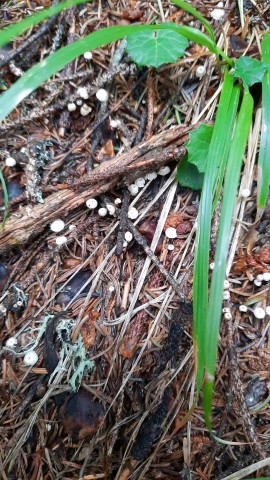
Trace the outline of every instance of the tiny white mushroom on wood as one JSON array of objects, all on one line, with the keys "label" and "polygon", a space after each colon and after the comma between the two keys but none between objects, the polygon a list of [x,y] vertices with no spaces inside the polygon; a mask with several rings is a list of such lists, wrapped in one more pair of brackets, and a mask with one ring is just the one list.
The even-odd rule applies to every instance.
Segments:
[{"label": "tiny white mushroom on wood", "polygon": [[83,55],[86,60],[91,60],[92,58],[92,52],[90,51],[88,51],[83,54],[85,55]]},{"label": "tiny white mushroom on wood", "polygon": [[128,186],[128,189],[130,193],[132,196],[136,196],[138,193],[139,189],[137,185],[133,184],[132,184]]},{"label": "tiny white mushroom on wood", "polygon": [[65,244],[66,242],[67,244],[67,237],[65,236],[60,236],[56,237],[55,241],[58,246],[61,246]]},{"label": "tiny white mushroom on wood", "polygon": [[99,89],[96,93],[96,95],[97,99],[101,102],[106,102],[108,100],[109,96],[108,92],[104,89]]},{"label": "tiny white mushroom on wood", "polygon": [[74,103],[69,103],[67,106],[69,112],[72,112],[76,110],[76,104]]},{"label": "tiny white mushroom on wood", "polygon": [[158,171],[158,173],[157,171],[158,175],[163,176],[165,176],[170,173],[170,167],[168,166],[163,166],[165,167],[161,167]]},{"label": "tiny white mushroom on wood", "polygon": [[77,93],[80,97],[84,99],[88,99],[89,97],[89,95],[86,88],[84,87],[79,87],[77,91]]},{"label": "tiny white mushroom on wood", "polygon": [[87,208],[91,209],[95,209],[97,207],[98,203],[96,199],[94,198],[89,198],[86,202],[86,204]]},{"label": "tiny white mushroom on wood", "polygon": [[125,239],[128,243],[129,242],[131,241],[133,237],[132,233],[128,231],[128,232],[125,233]]},{"label": "tiny white mushroom on wood", "polygon": [[155,172],[150,172],[152,173],[148,173],[146,176],[146,179],[150,181],[155,179],[156,177],[157,179],[157,173]]},{"label": "tiny white mushroom on wood", "polygon": [[98,210],[98,213],[100,217],[105,217],[107,214],[108,213],[106,208],[102,207]]},{"label": "tiny white mushroom on wood", "polygon": [[83,104],[80,109],[80,112],[82,116],[87,116],[92,110],[92,108],[86,104]]},{"label": "tiny white mushroom on wood", "polygon": [[51,223],[50,228],[53,232],[58,233],[62,231],[64,229],[65,225],[64,221],[60,219],[56,219]]},{"label": "tiny white mushroom on wood", "polygon": [[132,219],[133,220],[137,218],[139,214],[138,210],[134,207],[130,207],[128,211],[128,218]]},{"label": "tiny white mushroom on wood", "polygon": [[199,65],[196,69],[196,73],[195,73],[197,78],[201,78],[206,74],[206,70],[205,66]]},{"label": "tiny white mushroom on wood", "polygon": [[260,307],[256,307],[253,312],[255,317],[255,318],[259,319],[263,319],[265,317],[266,313],[264,309]]}]

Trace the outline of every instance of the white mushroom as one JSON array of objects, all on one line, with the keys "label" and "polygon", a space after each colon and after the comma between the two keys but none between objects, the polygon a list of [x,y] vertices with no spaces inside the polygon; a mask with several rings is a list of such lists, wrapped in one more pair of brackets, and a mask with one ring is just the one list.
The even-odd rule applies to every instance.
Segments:
[{"label": "white mushroom", "polygon": [[128,231],[125,233],[125,238],[126,242],[131,242],[131,241],[133,237],[132,233]]},{"label": "white mushroom", "polygon": [[97,99],[101,102],[106,102],[108,100],[109,96],[108,92],[104,89],[99,89],[96,93],[96,95]]},{"label": "white mushroom", "polygon": [[87,208],[91,209],[95,209],[97,207],[98,203],[96,199],[94,198],[89,198],[86,202],[86,204]]},{"label": "white mushroom", "polygon": [[128,218],[132,219],[133,220],[137,218],[139,214],[138,210],[134,207],[130,207],[128,211]]},{"label": "white mushroom", "polygon": [[177,238],[177,233],[176,229],[172,227],[168,227],[165,232],[166,237],[170,239],[172,239]]},{"label": "white mushroom", "polygon": [[64,229],[65,225],[64,221],[60,219],[56,219],[51,223],[50,228],[53,232],[58,233],[62,231]]},{"label": "white mushroom", "polygon": [[16,160],[12,157],[7,157],[5,160],[5,165],[8,167],[14,167],[16,164]]},{"label": "white mushroom", "polygon": [[6,346],[7,347],[12,349],[17,345],[18,341],[16,337],[13,336],[8,338],[5,344]]},{"label": "white mushroom", "polygon": [[26,366],[33,366],[37,363],[38,359],[38,356],[36,352],[34,351],[30,351],[25,354],[23,361]]}]

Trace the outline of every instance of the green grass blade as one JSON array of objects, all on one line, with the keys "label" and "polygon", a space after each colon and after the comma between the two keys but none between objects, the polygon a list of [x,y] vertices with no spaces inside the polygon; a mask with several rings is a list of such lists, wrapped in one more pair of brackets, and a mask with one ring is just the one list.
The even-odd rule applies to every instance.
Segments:
[{"label": "green grass blade", "polygon": [[214,42],[206,35],[199,30],[192,27],[190,27],[177,25],[176,24],[174,28],[170,22],[170,28],[171,28],[177,31],[182,35],[189,39],[191,41],[200,45],[207,47],[211,52],[216,54],[217,50],[215,42]]},{"label": "green grass blade", "polygon": [[253,99],[247,89],[244,94],[230,150],[226,171],[220,223],[215,258],[215,267],[213,271],[210,294],[209,306],[206,325],[207,334],[205,338],[205,366],[204,405],[204,410],[206,423],[209,429],[211,429],[211,409],[218,344],[218,338],[222,306],[223,288],[226,268],[227,256],[229,248],[231,227],[236,196],[240,176],[243,157],[245,150],[249,131],[252,119],[253,107]]},{"label": "green grass blade", "polygon": [[211,26],[199,12],[189,4],[186,2],[182,0],[171,0],[172,2],[181,8],[185,10],[196,18],[203,24],[213,43],[216,44],[215,37],[214,33]]},{"label": "green grass blade", "polygon": [[68,0],[66,1],[54,6],[30,16],[10,26],[6,27],[0,31],[0,47],[10,42],[14,38],[19,36],[30,28],[49,18],[54,15],[59,13],[65,9],[70,8],[73,6],[78,5],[82,3],[87,3],[87,0]]},{"label": "green grass blade", "polygon": [[207,159],[206,169],[202,191],[199,211],[194,270],[193,299],[193,310],[194,316],[193,331],[194,347],[197,366],[197,391],[201,389],[203,379],[204,369],[205,350],[206,322],[208,307],[208,288],[209,266],[210,233],[211,229],[212,207],[213,196],[216,184],[220,160],[225,149],[225,143],[229,137],[231,126],[231,122],[228,121],[228,115],[231,111],[229,107],[234,88],[234,79],[231,77],[226,69],[223,87],[221,95],[211,142]]},{"label": "green grass blade", "polygon": [[1,227],[4,227],[4,225],[6,221],[8,214],[8,193],[4,177],[3,176],[1,169],[0,172],[0,180],[3,192],[4,197],[4,201],[5,209],[3,218],[2,222]]},{"label": "green grass blade", "polygon": [[158,29],[172,29],[188,38],[194,36],[197,31],[198,41],[205,38],[210,48],[212,43],[207,37],[197,30],[186,27],[178,27],[172,28],[171,24],[162,24],[160,25],[117,26],[106,28],[90,34],[84,38],[62,48],[58,51],[30,69],[10,88],[0,96],[0,121],[4,119],[20,102],[54,74],[63,68],[70,62],[87,51],[97,48],[122,38],[130,34],[147,29],[155,30]]},{"label": "green grass blade", "polygon": [[258,207],[261,209],[265,208],[268,196],[270,180],[270,34],[265,34],[262,43],[262,60],[267,66],[267,70],[263,78],[262,85],[262,120],[261,137],[260,150],[258,164]]},{"label": "green grass blade", "polygon": [[233,131],[239,102],[240,90],[239,88],[234,88],[232,94],[230,104],[228,107],[227,119],[228,123],[228,127],[226,132],[224,132],[227,136],[224,140],[224,149],[222,153],[221,153],[219,169],[218,168],[217,187],[214,200],[212,208],[212,212],[214,212],[221,193],[224,177],[225,170],[231,144],[231,132]]},{"label": "green grass blade", "polygon": [[243,28],[245,23],[244,18],[244,11],[243,0],[237,0],[238,2],[238,6],[240,18],[241,26]]},{"label": "green grass blade", "polygon": [[[187,37],[195,43],[205,46],[218,57],[218,55],[224,58],[228,65],[232,67],[234,66],[234,61],[229,58],[222,50],[218,48],[216,42],[214,34],[210,24],[205,20],[203,16],[196,11],[191,5],[182,0],[173,0],[171,1],[181,8],[187,11],[195,17],[200,21],[201,21],[210,37],[208,37],[198,30],[192,29],[204,36],[200,40],[197,32],[193,38]],[[186,27],[182,26],[181,28],[186,28],[193,29],[190,27]],[[210,44],[208,43],[210,39]],[[184,35],[184,33],[181,34]]]}]

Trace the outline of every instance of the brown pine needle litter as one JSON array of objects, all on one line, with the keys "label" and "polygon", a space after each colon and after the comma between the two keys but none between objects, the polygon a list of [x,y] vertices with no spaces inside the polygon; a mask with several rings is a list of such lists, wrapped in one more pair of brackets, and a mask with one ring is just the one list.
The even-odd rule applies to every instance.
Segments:
[{"label": "brown pine needle litter", "polygon": [[[212,480],[270,477],[270,402],[269,284],[270,278],[269,201],[260,221],[256,216],[257,156],[260,140],[261,110],[259,87],[254,89],[257,106],[249,137],[235,210],[227,268],[228,296],[224,294],[223,319],[220,331],[211,434],[205,427],[201,394],[197,395],[192,333],[192,295],[195,240],[200,193],[179,185],[175,179],[176,165],[184,157],[189,134],[202,122],[213,125],[222,82],[215,56],[203,47],[190,43],[185,56],[172,65],[165,64],[157,69],[138,68],[125,53],[125,39],[78,57],[29,96],[0,124],[0,160],[9,195],[9,216],[0,233],[1,410],[0,471],[3,479],[52,480],[62,479],[153,480],[157,479]],[[0,78],[3,90],[15,83],[17,77],[60,47],[107,26],[170,21],[195,27],[194,18],[168,1],[95,0],[64,11],[15,39],[0,51]],[[237,5],[227,0],[222,7],[215,1],[190,2],[213,26],[219,47],[235,58],[244,52],[259,60],[261,32],[270,29],[270,7],[266,1],[243,1],[245,23],[242,30]],[[37,0],[11,1],[0,4],[1,29],[56,2]],[[210,259],[213,263],[220,211],[218,204],[212,222]],[[220,21],[214,20],[211,11],[224,7],[224,15]],[[207,70],[201,78],[196,74],[199,65]],[[4,212],[4,196],[1,192],[0,207]]]}]

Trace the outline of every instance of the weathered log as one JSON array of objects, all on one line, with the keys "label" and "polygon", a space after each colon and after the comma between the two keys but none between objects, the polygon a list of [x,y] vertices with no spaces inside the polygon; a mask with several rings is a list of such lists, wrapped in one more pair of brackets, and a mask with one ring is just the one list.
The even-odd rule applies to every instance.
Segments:
[{"label": "weathered log", "polygon": [[55,219],[67,217],[70,212],[84,204],[88,198],[97,196],[116,187],[123,187],[146,173],[157,169],[167,163],[180,160],[186,152],[184,145],[187,141],[189,132],[195,128],[194,124],[191,128],[181,126],[162,132],[148,140],[136,146],[128,152],[117,156],[111,160],[103,163],[93,171],[78,180],[70,180],[66,189],[63,189],[51,194],[45,199],[43,204],[20,206],[17,211],[10,216],[0,233],[0,254],[5,254],[13,248],[22,246],[36,237]]}]

